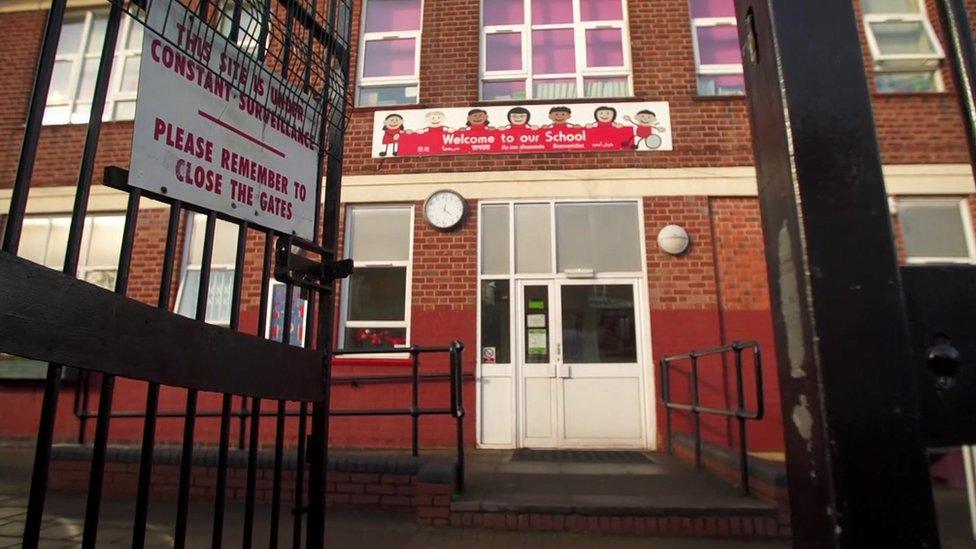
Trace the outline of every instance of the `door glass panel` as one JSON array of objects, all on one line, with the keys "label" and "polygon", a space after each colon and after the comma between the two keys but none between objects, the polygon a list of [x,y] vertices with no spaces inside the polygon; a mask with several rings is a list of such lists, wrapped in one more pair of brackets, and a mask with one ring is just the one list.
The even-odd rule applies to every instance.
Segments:
[{"label": "door glass panel", "polygon": [[516,204],[515,209],[515,262],[516,272],[520,274],[529,273],[551,273],[551,243],[550,206],[546,204]]},{"label": "door glass panel", "polygon": [[549,312],[548,286],[525,286],[524,291],[524,318],[525,334],[524,345],[525,363],[531,364],[550,363],[549,338]]},{"label": "door glass panel", "polygon": [[591,269],[595,272],[641,272],[641,250],[637,206],[634,202],[605,203],[569,203],[556,205],[557,263],[559,273],[574,269]]},{"label": "door glass panel", "polygon": [[567,285],[561,287],[562,329],[562,339],[564,363],[571,364],[618,363],[635,363],[637,358],[634,297],[633,286],[629,285]]},{"label": "door glass panel", "polygon": [[481,290],[481,336],[482,364],[507,364],[511,363],[510,350],[510,282],[505,280],[482,281]]}]

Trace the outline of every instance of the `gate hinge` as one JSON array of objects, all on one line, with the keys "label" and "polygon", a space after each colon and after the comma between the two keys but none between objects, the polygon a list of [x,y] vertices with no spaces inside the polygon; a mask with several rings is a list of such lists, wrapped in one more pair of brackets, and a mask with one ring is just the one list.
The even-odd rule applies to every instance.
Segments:
[{"label": "gate hinge", "polygon": [[[293,284],[302,288],[326,291],[331,291],[333,282],[339,279],[348,277],[353,271],[354,264],[352,259],[334,260],[334,252],[302,239],[289,236],[282,236],[277,239],[275,249],[275,263],[274,276],[277,281]],[[309,257],[314,255],[319,257]]]}]

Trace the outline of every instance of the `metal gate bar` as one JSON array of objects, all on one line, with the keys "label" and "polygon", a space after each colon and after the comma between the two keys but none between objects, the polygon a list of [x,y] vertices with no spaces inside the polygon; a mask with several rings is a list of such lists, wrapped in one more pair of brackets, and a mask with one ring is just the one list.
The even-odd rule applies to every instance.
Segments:
[{"label": "metal gate bar", "polygon": [[[12,295],[29,280],[41,287],[62,289],[65,303],[83,303],[113,311],[112,334],[123,318],[164,327],[159,333],[191,335],[190,325],[201,332],[186,339],[190,348],[207,338],[226,343],[230,352],[216,353],[227,358],[249,347],[271,352],[272,346],[254,346],[249,338],[226,337],[227,330],[205,325],[216,222],[223,215],[132,188],[119,178],[119,171],[106,170],[105,184],[129,193],[114,296],[75,281],[108,83],[123,10],[135,17],[145,5],[127,0],[110,0],[111,8],[101,55],[73,209],[63,272],[71,276],[70,283],[22,260],[11,259],[18,249],[66,0],[53,0],[49,12],[0,259],[6,291],[1,293],[5,303],[27,311],[38,326],[52,327],[59,321],[37,313],[44,307],[51,310],[49,298],[32,305]],[[15,322],[3,325],[0,340],[5,351],[23,351],[24,356],[49,359],[24,536],[24,547],[38,546],[63,363],[84,369],[80,404],[80,438],[87,430],[90,371],[102,371],[82,544],[85,548],[96,546],[110,422],[113,417],[135,417],[134,412],[112,413],[115,375],[148,381],[141,451],[132,546],[144,547],[157,420],[171,414],[158,412],[161,383],[187,389],[174,546],[185,547],[198,391],[203,390],[222,392],[218,457],[218,493],[214,503],[212,546],[219,547],[223,539],[227,459],[234,394],[242,395],[242,415],[250,414],[252,425],[249,453],[245,545],[250,545],[254,511],[255,466],[262,396],[278,399],[275,478],[271,546],[276,546],[279,525],[282,461],[287,399],[299,401],[297,456],[301,465],[305,456],[307,402],[314,401],[318,422],[313,422],[309,505],[304,507],[304,469],[297,468],[293,547],[301,547],[302,514],[308,511],[310,526],[305,541],[308,547],[322,547],[324,531],[324,469],[327,440],[327,396],[331,361],[328,352],[319,352],[321,370],[315,373],[320,383],[311,391],[302,376],[285,375],[297,392],[283,386],[261,388],[254,383],[254,360],[237,360],[248,382],[223,385],[218,375],[195,379],[160,368],[164,358],[135,354],[129,360],[146,367],[137,370],[117,357],[96,365],[84,346],[45,349],[40,338],[23,337],[24,326]],[[324,161],[329,192],[325,197],[327,220],[320,242],[335,250],[342,146],[348,89],[351,4],[348,0],[328,0],[328,32],[316,19],[316,0],[280,0],[288,13],[283,40],[270,32],[272,14],[269,1],[259,3],[263,14],[258,47],[261,59],[272,52],[265,47],[269,37],[288,47],[281,58],[267,60],[281,63],[282,81],[294,82],[296,75],[290,73],[291,47],[301,44],[293,39],[293,23],[306,28],[303,75],[307,91],[315,77],[322,116],[317,181],[321,181]],[[125,298],[140,201],[144,197],[169,203],[169,217],[158,299],[153,314]],[[207,215],[195,315],[197,322],[187,321],[169,312],[180,222],[184,212]],[[238,329],[249,223],[227,218],[239,228],[231,311],[231,330]],[[264,337],[274,231],[260,230],[265,237],[258,332]],[[274,351],[278,361],[302,368],[312,351]],[[306,343],[327,351],[332,335],[313,337],[314,313],[307,316]],[[283,347],[287,347],[291,321],[292,284],[286,281]],[[236,39],[245,2],[252,9],[258,2],[242,0],[233,3],[231,36]],[[332,291],[318,293],[320,311],[327,320],[318,327],[331,326]],[[210,9],[208,0],[198,3],[198,13],[207,21],[227,15]],[[106,338],[97,344],[110,349],[119,342]],[[322,186],[316,185],[316,204],[322,204]],[[311,1],[309,11],[295,3],[302,1]],[[326,48],[313,53],[315,39]],[[323,214],[316,208],[316,228]],[[308,303],[308,311],[316,311],[315,301]],[[248,397],[253,398],[250,411],[246,411]],[[246,435],[242,421],[241,446]]]}]

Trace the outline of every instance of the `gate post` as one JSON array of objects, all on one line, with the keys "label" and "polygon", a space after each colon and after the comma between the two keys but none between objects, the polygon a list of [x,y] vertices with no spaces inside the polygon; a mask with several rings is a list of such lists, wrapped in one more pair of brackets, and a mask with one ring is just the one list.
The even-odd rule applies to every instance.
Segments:
[{"label": "gate post", "polygon": [[794,541],[796,547],[939,546],[925,447],[918,424],[917,382],[911,360],[906,316],[874,123],[852,2],[848,0],[735,0],[749,104],[770,288],[787,451],[787,466]]}]

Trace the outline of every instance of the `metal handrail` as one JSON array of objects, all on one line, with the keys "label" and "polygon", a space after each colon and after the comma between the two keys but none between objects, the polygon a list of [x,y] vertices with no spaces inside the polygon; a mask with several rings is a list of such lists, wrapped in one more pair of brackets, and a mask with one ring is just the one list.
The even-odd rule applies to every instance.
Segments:
[{"label": "metal handrail", "polygon": [[[410,416],[412,424],[411,437],[412,456],[419,456],[419,421],[421,416],[432,415],[451,415],[456,419],[457,483],[458,490],[464,490],[464,478],[463,418],[465,414],[463,403],[463,381],[473,376],[464,376],[462,358],[463,342],[456,341],[447,346],[435,347],[414,346],[403,348],[355,349],[338,349],[331,352],[335,356],[397,354],[408,353],[411,357],[411,374],[337,376],[330,379],[333,385],[340,384],[356,387],[361,384],[394,383],[412,382],[412,400],[410,408],[360,409],[334,409],[329,412],[330,416],[343,417]],[[419,407],[419,389],[421,381],[443,382],[450,381],[450,407]],[[419,374],[419,355],[445,353],[450,355],[450,371],[446,373]],[[74,413],[81,423],[79,434],[79,444],[85,444],[85,421],[98,415],[87,408],[87,398],[79,399],[79,391],[87,396],[88,388],[80,389],[83,383],[79,383],[79,387],[76,391]],[[247,419],[255,420],[244,398],[240,409],[230,414],[240,420],[239,447],[243,450]],[[147,417],[145,412],[112,410],[110,418],[131,419]],[[159,419],[186,418],[186,411],[159,411],[156,415]],[[201,411],[196,413],[197,418],[212,418],[221,416],[221,412]],[[262,417],[279,415],[278,411],[259,412],[255,415]],[[285,417],[299,416],[300,412],[286,410],[280,414]]]},{"label": "metal handrail", "polygon": [[[465,345],[459,341],[453,341],[449,346],[439,347],[430,347],[414,346],[403,348],[339,349],[332,351],[333,356],[398,354],[409,353],[411,360],[411,376],[405,380],[403,375],[384,376],[380,375],[365,376],[373,383],[384,381],[398,382],[411,381],[411,407],[405,408],[363,409],[348,409],[330,410],[328,415],[340,417],[385,416],[411,416],[411,425],[412,455],[419,456],[419,418],[424,415],[452,415],[456,422],[456,488],[463,492],[465,481],[463,419],[465,414],[463,404],[463,379],[462,352]],[[419,393],[420,381],[426,377],[419,374],[419,358],[421,354],[448,353],[450,357],[450,407],[425,408],[419,406]],[[355,377],[337,381],[354,383]]]},{"label": "metal handrail", "polygon": [[[746,421],[763,419],[765,413],[762,371],[762,355],[760,345],[756,340],[746,342],[734,342],[729,345],[690,352],[690,353],[661,358],[662,402],[666,410],[667,447],[669,453],[673,453],[672,410],[690,411],[693,415],[695,466],[697,470],[703,467],[702,457],[701,413],[737,418],[739,426],[740,483],[743,495],[750,495],[746,427]],[[735,358],[737,408],[714,408],[701,405],[699,394],[699,359],[707,356],[724,355],[733,351]],[[672,364],[681,361],[691,361],[691,403],[680,403],[672,401],[670,387],[670,370]],[[753,351],[757,403],[755,411],[748,411],[746,407],[743,377],[743,351],[749,349]]]}]

